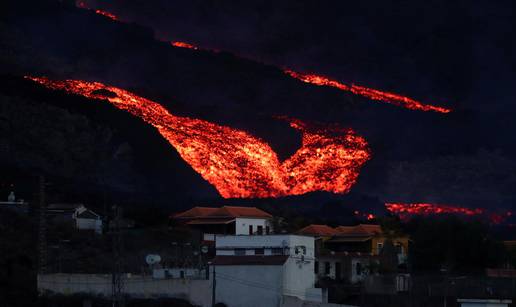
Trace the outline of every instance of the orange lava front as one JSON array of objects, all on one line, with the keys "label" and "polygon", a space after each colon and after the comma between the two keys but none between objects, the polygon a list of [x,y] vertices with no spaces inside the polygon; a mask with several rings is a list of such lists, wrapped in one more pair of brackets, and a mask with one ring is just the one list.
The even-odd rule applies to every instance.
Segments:
[{"label": "orange lava front", "polygon": [[195,50],[200,49],[196,46],[185,42],[176,41],[171,42],[171,45],[177,47],[191,49]]},{"label": "orange lava front", "polygon": [[26,77],[51,89],[62,90],[89,98],[106,100],[118,108],[139,117],[156,128],[178,152],[187,163],[206,180],[213,185],[224,198],[260,198],[302,194],[315,191],[326,191],[336,193],[345,193],[349,191],[358,178],[359,172],[364,163],[370,159],[370,152],[366,140],[351,130],[342,130],[338,133],[320,128],[310,128],[296,120],[290,120],[291,126],[302,133],[302,146],[287,160],[280,162],[275,152],[266,142],[243,131],[193,118],[175,116],[159,104],[119,88],[98,83],[75,80],[54,81],[46,78]]}]

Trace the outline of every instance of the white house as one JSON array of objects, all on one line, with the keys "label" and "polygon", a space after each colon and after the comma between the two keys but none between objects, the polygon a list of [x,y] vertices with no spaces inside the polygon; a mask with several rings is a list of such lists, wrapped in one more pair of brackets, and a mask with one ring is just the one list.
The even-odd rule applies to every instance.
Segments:
[{"label": "white house", "polygon": [[232,236],[216,235],[216,256],[212,262],[211,271],[216,283],[216,302],[221,302],[230,307],[247,307],[280,306],[286,296],[317,302],[324,302],[322,289],[314,288],[316,277],[314,273],[315,249],[313,237],[297,235],[272,235],[254,236],[242,235]]},{"label": "white house", "polygon": [[176,224],[190,227],[198,229],[203,233],[203,239],[206,241],[214,241],[214,234],[235,235],[264,235],[273,233],[272,220],[272,215],[264,211],[254,207],[246,207],[224,206],[219,208],[199,207],[195,207],[186,211],[173,215],[169,218]]},{"label": "white house", "polygon": [[79,206],[75,211],[72,216],[75,222],[75,227],[80,230],[93,230],[98,234],[102,233],[102,220],[100,216],[91,210],[88,209],[83,206]]}]

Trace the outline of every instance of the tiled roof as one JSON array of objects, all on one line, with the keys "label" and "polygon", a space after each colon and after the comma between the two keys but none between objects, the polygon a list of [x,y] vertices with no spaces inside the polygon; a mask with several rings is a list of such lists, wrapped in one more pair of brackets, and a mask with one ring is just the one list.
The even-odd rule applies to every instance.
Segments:
[{"label": "tiled roof", "polygon": [[83,211],[77,215],[77,218],[90,219],[99,219],[100,217],[99,215],[92,211],[88,209]]},{"label": "tiled roof", "polygon": [[181,219],[184,218],[188,219],[195,218],[229,218],[244,217],[267,218],[272,218],[272,215],[264,211],[254,207],[242,207],[224,206],[219,208],[197,207],[192,208],[184,212],[179,213],[171,216],[171,218],[177,218]]},{"label": "tiled roof", "polygon": [[182,212],[181,212],[171,216],[171,218],[193,218],[202,217],[206,216],[215,211],[219,209],[218,208],[200,207],[194,207],[186,211]]},{"label": "tiled roof", "polygon": [[248,217],[269,218],[273,216],[266,212],[255,207],[242,207],[224,206],[209,214],[210,217]]},{"label": "tiled roof", "polygon": [[282,255],[275,255],[273,256],[217,256],[212,260],[212,264],[217,265],[283,265],[288,258],[288,256]]},{"label": "tiled roof", "polygon": [[495,277],[512,278],[516,278],[516,270],[512,269],[488,269],[490,268],[486,269],[486,275],[489,277]]},{"label": "tiled roof", "polygon": [[338,232],[333,228],[329,226],[325,225],[322,225],[312,224],[303,228],[296,233],[306,235],[321,236],[332,236],[337,234]]},{"label": "tiled roof", "polygon": [[340,226],[336,228],[337,234],[339,236],[371,236],[377,234],[381,234],[382,232],[380,225],[362,224],[358,224],[360,225],[352,226]]}]

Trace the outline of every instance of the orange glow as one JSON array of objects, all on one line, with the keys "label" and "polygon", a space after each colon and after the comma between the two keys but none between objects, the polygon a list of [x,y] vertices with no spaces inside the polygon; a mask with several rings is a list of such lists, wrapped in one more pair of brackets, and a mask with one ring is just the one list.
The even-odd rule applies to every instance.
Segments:
[{"label": "orange glow", "polygon": [[361,219],[365,219],[369,221],[374,219],[377,217],[374,214],[366,212],[361,212],[358,210],[356,210],[352,212],[354,215]]},{"label": "orange glow", "polygon": [[115,15],[109,12],[97,9],[96,11],[95,9],[95,13],[102,15],[116,21],[117,19],[118,21],[118,17]]},{"label": "orange glow", "polygon": [[406,220],[415,215],[421,215],[425,216],[441,214],[455,214],[467,216],[483,216],[489,220],[493,224],[500,224],[504,222],[513,215],[510,210],[502,214],[491,212],[478,208],[473,209],[469,208],[438,204],[420,203],[386,203],[385,205],[387,210],[394,214],[398,215],[402,220]]},{"label": "orange glow", "polygon": [[448,113],[452,111],[446,108],[425,104],[410,98],[389,92],[385,92],[365,87],[352,84],[353,85],[347,85],[320,75],[310,74],[302,74],[288,69],[284,71],[286,74],[303,82],[321,86],[327,86],[332,87],[374,100],[386,102],[396,106],[398,106],[413,110],[432,111],[442,113]]},{"label": "orange glow", "polygon": [[400,216],[401,219],[407,218],[412,215],[422,215],[445,214],[459,214],[471,216],[483,214],[485,212],[481,209],[472,209],[439,204],[419,203],[385,203],[387,210]]},{"label": "orange glow", "polygon": [[[98,9],[96,9],[95,12],[96,13],[100,15],[102,15],[116,21],[118,20],[118,17],[115,15],[109,12]],[[89,8],[86,2],[80,0],[75,2],[77,7],[82,9],[91,10],[91,8]]]},{"label": "orange glow", "polygon": [[185,42],[176,41],[171,42],[171,45],[177,47],[191,49],[195,50],[200,49],[196,46]]},{"label": "orange glow", "polygon": [[224,198],[275,197],[290,195],[298,195],[314,191],[326,191],[336,193],[345,193],[349,191],[358,178],[359,172],[364,163],[371,158],[367,141],[352,130],[315,128],[295,119],[288,119],[291,126],[302,133],[302,146],[287,160],[280,162],[274,150],[265,142],[245,132],[198,119],[175,116],[159,104],[119,88],[98,83],[75,80],[54,81],[46,78],[26,77],[51,89],[62,90],[89,98],[106,100],[116,107],[139,117],[156,128],[159,132],[178,152],[187,163],[206,180],[213,185]]}]

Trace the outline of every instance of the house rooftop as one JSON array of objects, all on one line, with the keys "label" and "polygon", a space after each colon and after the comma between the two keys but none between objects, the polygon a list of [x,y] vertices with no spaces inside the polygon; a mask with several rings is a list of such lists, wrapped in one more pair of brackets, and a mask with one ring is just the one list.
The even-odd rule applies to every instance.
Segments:
[{"label": "house rooftop", "polygon": [[228,206],[224,206],[219,208],[199,207],[195,207],[188,210],[171,216],[171,218],[178,219],[192,219],[221,218],[235,218],[239,217],[256,218],[272,218],[272,215],[262,210],[255,207],[244,207]]},{"label": "house rooftop", "polygon": [[298,234],[314,236],[325,237],[330,237],[335,235],[338,233],[337,230],[327,225],[312,224],[303,228],[297,232]]},{"label": "house rooftop", "polygon": [[377,234],[382,234],[382,230],[380,225],[366,224],[358,224],[360,225],[352,226],[340,226],[336,228],[337,234],[337,236],[373,236]]}]

